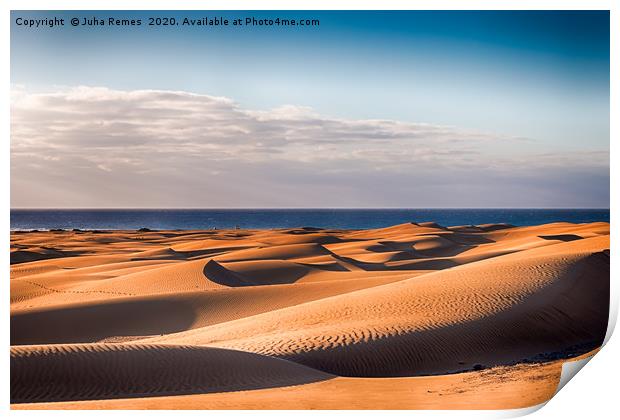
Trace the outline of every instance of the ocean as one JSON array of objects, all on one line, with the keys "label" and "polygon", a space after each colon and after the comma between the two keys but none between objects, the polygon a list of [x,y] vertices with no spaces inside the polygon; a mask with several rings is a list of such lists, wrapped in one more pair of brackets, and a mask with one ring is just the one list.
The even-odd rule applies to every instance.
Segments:
[{"label": "ocean", "polygon": [[610,213],[608,209],[74,209],[11,209],[10,218],[10,230],[48,230],[52,229],[115,230],[131,230],[143,228],[166,230],[242,228],[260,229],[306,227],[315,227],[341,229],[363,229],[384,227],[409,222],[435,222],[444,226],[471,225],[487,223],[506,223],[518,226],[533,225],[556,222],[570,222],[577,223],[610,221]]}]

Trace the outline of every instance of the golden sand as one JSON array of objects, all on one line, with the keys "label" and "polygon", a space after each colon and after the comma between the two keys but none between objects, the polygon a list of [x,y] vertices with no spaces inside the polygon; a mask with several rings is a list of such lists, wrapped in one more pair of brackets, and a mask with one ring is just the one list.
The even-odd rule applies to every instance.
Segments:
[{"label": "golden sand", "polygon": [[268,230],[59,232],[15,232],[11,234],[11,396],[12,409],[70,408],[289,409],[500,409],[528,407],[548,400],[556,390],[563,361],[580,357],[600,347],[607,328],[609,297],[609,223],[574,224],[558,223],[528,227],[501,225],[443,227],[433,223],[409,223],[387,228],[355,231],[305,228]]}]

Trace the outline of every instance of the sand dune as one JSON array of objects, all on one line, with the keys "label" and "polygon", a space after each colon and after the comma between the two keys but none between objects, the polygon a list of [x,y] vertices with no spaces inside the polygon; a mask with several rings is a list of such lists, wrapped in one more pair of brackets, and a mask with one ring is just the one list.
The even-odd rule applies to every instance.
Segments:
[{"label": "sand dune", "polygon": [[330,379],[328,374],[283,360],[249,353],[204,347],[118,344],[77,344],[61,346],[20,346],[11,348],[11,402],[22,402],[105,399],[132,396],[146,396],[220,392],[279,387]]},{"label": "sand dune", "polygon": [[124,297],[116,299],[105,298],[96,300],[13,310],[11,314],[11,345],[108,341],[122,339],[126,341],[154,335],[160,335],[208,326],[332,296],[401,280],[410,274],[390,276],[360,276],[342,280],[279,285],[268,287],[241,287],[194,292],[172,293]]},{"label": "sand dune", "polygon": [[[385,228],[353,231],[312,228],[260,230],[65,232],[12,232],[11,237],[11,399],[17,408],[26,402],[46,402],[32,408],[146,407],[176,403],[179,408],[384,408],[452,408],[470,406],[512,408],[542,402],[552,394],[563,361],[598,348],[606,332],[609,300],[609,223],[556,223],[518,228],[504,224],[446,227],[433,223],[409,223]],[[278,403],[279,392],[299,404]],[[372,396],[374,388],[383,390],[380,400]],[[535,382],[537,392],[525,391]]]},{"label": "sand dune", "polygon": [[[562,361],[524,364],[486,369],[482,372],[470,372],[450,375],[396,378],[348,378],[340,377],[299,385],[270,389],[249,390],[227,393],[213,393],[143,398],[45,403],[13,404],[12,409],[168,409],[172,407],[182,409],[286,409],[290,410],[311,409],[402,409],[473,409],[484,410],[528,407],[540,404],[550,399],[555,393],[560,376]],[[567,360],[578,360],[581,356]]]},{"label": "sand dune", "polygon": [[329,251],[325,249],[322,245],[314,243],[304,243],[300,244],[278,245],[231,252],[215,258],[219,261],[225,262],[272,259],[282,260],[309,257],[314,257],[318,255],[330,255]]},{"label": "sand dune", "polygon": [[608,302],[607,285],[609,274],[608,257],[599,251],[607,247],[607,237],[584,240],[579,249],[568,248],[565,244],[556,245],[543,256],[531,251],[497,258],[370,289],[363,290],[202,329],[165,337],[162,342],[179,342],[239,349],[286,358],[335,374],[347,376],[405,376],[442,373],[470,369],[479,363],[489,366],[516,361],[541,354],[566,351],[573,346],[591,346],[601,342],[605,334],[608,308],[605,304],[595,307],[580,302]]}]

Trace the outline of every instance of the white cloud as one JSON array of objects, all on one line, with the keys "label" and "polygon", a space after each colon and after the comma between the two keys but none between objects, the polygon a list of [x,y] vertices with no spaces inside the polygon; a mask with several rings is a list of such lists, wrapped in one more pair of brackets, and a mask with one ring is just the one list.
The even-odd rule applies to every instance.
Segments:
[{"label": "white cloud", "polygon": [[[123,91],[97,87],[78,87],[50,93],[30,93],[23,87],[15,87],[12,94],[11,139],[13,206],[153,206],[166,207],[189,206],[413,206],[449,205],[450,186],[469,178],[473,190],[490,194],[539,174],[538,189],[551,177],[547,170],[586,173],[601,179],[608,170],[608,151],[535,153],[535,143],[519,138],[445,126],[397,121],[341,119],[326,117],[307,107],[288,105],[270,110],[245,110],[231,99],[183,92],[149,90]],[[386,190],[373,197],[368,194],[369,186]],[[424,203],[415,201],[424,196]]]}]

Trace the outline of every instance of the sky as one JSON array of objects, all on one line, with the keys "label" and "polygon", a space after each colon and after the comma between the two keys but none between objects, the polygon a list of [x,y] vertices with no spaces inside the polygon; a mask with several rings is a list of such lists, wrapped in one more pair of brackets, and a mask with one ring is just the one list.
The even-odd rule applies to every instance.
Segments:
[{"label": "sky", "polygon": [[[609,13],[604,11],[543,11],[277,12],[11,12],[11,207],[16,208],[107,208],[397,207],[402,208],[463,207],[609,207]],[[232,27],[147,26],[149,16],[197,19],[201,17],[319,19],[320,25],[303,27],[251,26]],[[142,19],[140,27],[70,26],[68,21],[92,17]],[[17,18],[38,19],[64,17],[66,26],[30,28],[15,24]]]}]

